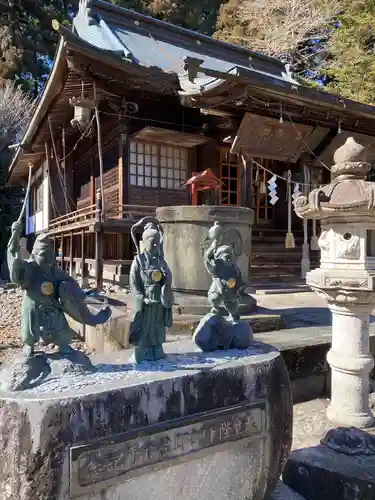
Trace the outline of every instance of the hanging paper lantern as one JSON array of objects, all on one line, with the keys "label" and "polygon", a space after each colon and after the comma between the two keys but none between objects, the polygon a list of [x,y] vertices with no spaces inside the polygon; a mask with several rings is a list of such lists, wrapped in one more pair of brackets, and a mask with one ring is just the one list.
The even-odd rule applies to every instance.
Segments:
[{"label": "hanging paper lantern", "polygon": [[268,182],[268,186],[270,199],[270,204],[273,205],[277,202],[279,198],[277,195],[277,185],[276,180],[277,182],[277,176],[275,175],[274,174]]}]

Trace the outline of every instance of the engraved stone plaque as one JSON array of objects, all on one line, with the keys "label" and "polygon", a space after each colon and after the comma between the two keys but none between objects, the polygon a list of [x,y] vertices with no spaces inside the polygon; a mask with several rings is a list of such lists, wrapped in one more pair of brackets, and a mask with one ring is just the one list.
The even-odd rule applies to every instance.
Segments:
[{"label": "engraved stone plaque", "polygon": [[227,448],[230,443],[255,436],[262,437],[266,431],[265,408],[265,401],[259,401],[250,403],[244,403],[231,407],[179,418],[172,421],[155,424],[108,439],[80,446],[73,446],[70,450],[70,483],[71,497],[75,497],[110,486],[119,482],[123,482],[132,477],[152,471],[170,466],[181,461],[187,461],[209,453],[213,453],[224,444]]}]

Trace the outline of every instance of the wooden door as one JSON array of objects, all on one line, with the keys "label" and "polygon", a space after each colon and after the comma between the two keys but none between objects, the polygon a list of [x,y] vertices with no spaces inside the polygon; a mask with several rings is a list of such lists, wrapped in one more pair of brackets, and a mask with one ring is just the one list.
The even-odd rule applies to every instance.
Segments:
[{"label": "wooden door", "polygon": [[222,182],[222,185],[220,189],[220,194],[219,198],[220,204],[229,206],[232,205],[240,206],[240,158],[236,155],[230,154],[229,149],[223,148],[220,151],[220,160],[219,177]]}]

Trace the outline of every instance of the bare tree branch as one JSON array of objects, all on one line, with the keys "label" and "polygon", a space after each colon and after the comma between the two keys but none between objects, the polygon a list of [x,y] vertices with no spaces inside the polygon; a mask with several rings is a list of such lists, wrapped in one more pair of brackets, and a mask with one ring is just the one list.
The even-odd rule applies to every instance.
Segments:
[{"label": "bare tree branch", "polygon": [[342,9],[343,0],[230,0],[228,4],[223,7],[219,22],[219,28],[216,37],[244,45],[254,50],[275,57],[291,60],[295,59],[296,52],[303,43],[311,39],[311,35],[317,30],[333,20]]},{"label": "bare tree branch", "polygon": [[18,87],[14,83],[6,82],[0,88],[0,141],[10,143],[14,140],[20,137],[32,115],[35,105],[35,101],[34,101]]}]

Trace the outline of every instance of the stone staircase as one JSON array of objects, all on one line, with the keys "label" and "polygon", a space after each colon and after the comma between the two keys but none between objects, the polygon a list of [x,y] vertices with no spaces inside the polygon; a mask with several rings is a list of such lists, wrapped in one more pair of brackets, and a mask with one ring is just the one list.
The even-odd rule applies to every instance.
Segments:
[{"label": "stone staircase", "polygon": [[[251,265],[251,281],[253,286],[270,284],[275,285],[301,285],[305,283],[301,276],[301,266],[303,235],[302,231],[293,231],[295,239],[295,248],[291,249],[285,248],[285,230],[269,230],[267,231],[255,230],[252,238]],[[311,269],[319,266],[320,251],[310,251],[310,255]]]}]

